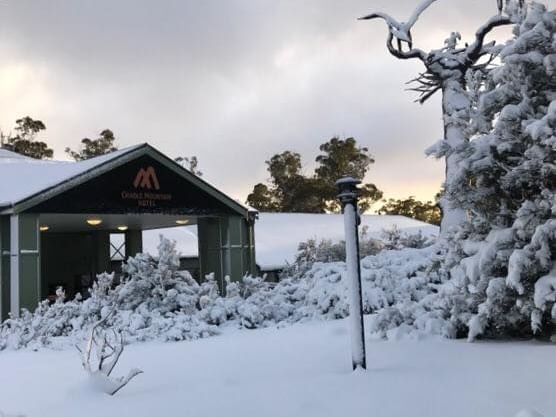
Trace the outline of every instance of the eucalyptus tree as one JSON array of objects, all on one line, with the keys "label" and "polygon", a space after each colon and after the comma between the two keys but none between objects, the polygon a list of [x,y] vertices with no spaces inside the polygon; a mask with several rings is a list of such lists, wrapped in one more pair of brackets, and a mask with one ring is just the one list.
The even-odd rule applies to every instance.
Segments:
[{"label": "eucalyptus tree", "polygon": [[[507,1],[506,14],[501,0],[497,0],[498,12],[477,29],[473,42],[460,45],[461,35],[457,32],[452,33],[441,48],[427,52],[415,46],[411,32],[419,17],[437,0],[423,0],[417,7],[406,22],[399,22],[388,14],[377,12],[361,17],[360,20],[382,19],[386,22],[388,29],[386,45],[391,55],[401,60],[417,59],[423,63],[425,70],[412,81],[417,85],[410,89],[419,93],[418,102],[422,104],[438,92],[442,92],[442,108],[444,128],[444,139],[427,150],[427,154],[445,158],[445,188],[449,189],[458,169],[458,153],[469,139],[468,129],[471,111],[471,102],[467,85],[467,78],[470,72],[480,71],[484,72],[488,71],[492,62],[499,55],[500,47],[494,42],[485,43],[486,36],[494,29],[501,26],[510,25],[515,21],[516,8],[523,8],[523,1],[513,2]],[[462,225],[466,218],[465,210],[443,195],[440,202],[443,213],[441,229],[444,233],[454,226]]]}]

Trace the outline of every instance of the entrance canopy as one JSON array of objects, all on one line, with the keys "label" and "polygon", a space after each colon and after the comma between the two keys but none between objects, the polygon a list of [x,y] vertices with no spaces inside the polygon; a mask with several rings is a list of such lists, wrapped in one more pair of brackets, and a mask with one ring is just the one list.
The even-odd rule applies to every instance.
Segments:
[{"label": "entrance canopy", "polygon": [[198,235],[200,277],[213,272],[219,284],[223,284],[225,275],[237,281],[245,274],[255,273],[254,240],[253,230],[256,213],[217,189],[146,143],[80,162],[41,161],[28,158],[0,149],[0,174],[4,180],[0,184],[0,248],[2,255],[0,271],[0,308],[3,317],[10,311],[17,315],[22,307],[33,309],[40,299],[50,295],[55,285],[61,284],[71,293],[83,289],[76,282],[86,282],[86,275],[93,279],[95,274],[110,270],[110,233],[125,234],[125,256],[130,256],[142,250],[141,231],[183,225],[197,225]]},{"label": "entrance canopy", "polygon": [[79,162],[42,161],[20,156],[4,150],[0,159],[0,176],[6,180],[0,183],[0,214],[8,214],[26,212],[73,213],[77,212],[98,213],[152,213],[210,215],[238,215],[248,218],[249,208],[232,199],[147,144],[142,144],[121,150],[99,157]]}]

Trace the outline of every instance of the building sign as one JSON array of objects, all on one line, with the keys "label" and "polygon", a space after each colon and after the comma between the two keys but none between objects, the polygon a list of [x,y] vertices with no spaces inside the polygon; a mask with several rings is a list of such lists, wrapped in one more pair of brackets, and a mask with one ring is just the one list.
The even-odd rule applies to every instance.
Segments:
[{"label": "building sign", "polygon": [[170,193],[155,192],[160,190],[160,184],[155,170],[153,166],[149,166],[145,168],[143,166],[139,169],[133,181],[133,187],[136,191],[123,190],[120,197],[124,200],[136,201],[138,207],[149,208],[147,207],[153,208],[157,207],[157,203],[162,201],[167,202],[172,200],[172,194]]},{"label": "building sign", "polygon": [[153,158],[145,155],[139,157],[75,187],[34,207],[32,211],[47,213],[160,213],[185,215],[190,214],[201,214],[210,215],[230,212],[231,209],[210,195],[203,189]]},{"label": "building sign", "polygon": [[150,190],[153,188],[159,191],[160,187],[156,173],[156,172],[152,166],[146,168],[140,168],[132,185],[136,188],[146,188]]}]

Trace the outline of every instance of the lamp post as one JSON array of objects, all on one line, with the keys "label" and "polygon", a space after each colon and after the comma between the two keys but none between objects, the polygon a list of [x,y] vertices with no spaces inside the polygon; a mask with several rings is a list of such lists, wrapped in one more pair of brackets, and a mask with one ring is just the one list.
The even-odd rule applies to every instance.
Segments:
[{"label": "lamp post", "polygon": [[361,182],[351,177],[344,177],[336,182],[339,191],[338,198],[342,206],[342,211],[344,215],[345,242],[346,250],[346,265],[349,284],[350,316],[349,318],[351,334],[352,362],[354,370],[359,367],[366,370],[366,360],[362,301],[361,278],[359,250],[358,228],[360,221],[357,206],[359,190],[357,186]]}]

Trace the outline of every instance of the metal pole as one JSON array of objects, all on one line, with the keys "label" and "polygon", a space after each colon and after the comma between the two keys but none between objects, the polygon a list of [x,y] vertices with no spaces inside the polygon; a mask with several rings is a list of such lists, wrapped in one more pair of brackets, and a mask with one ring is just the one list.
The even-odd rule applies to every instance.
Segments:
[{"label": "metal pole", "polygon": [[357,185],[361,182],[351,177],[344,177],[336,182],[339,191],[338,198],[341,203],[344,216],[345,242],[346,248],[346,263],[348,279],[350,284],[350,316],[349,318],[351,334],[352,362],[354,370],[359,367],[366,370],[366,359],[362,299],[361,278],[359,250],[358,228],[360,221],[357,208],[358,196],[358,190]]}]

